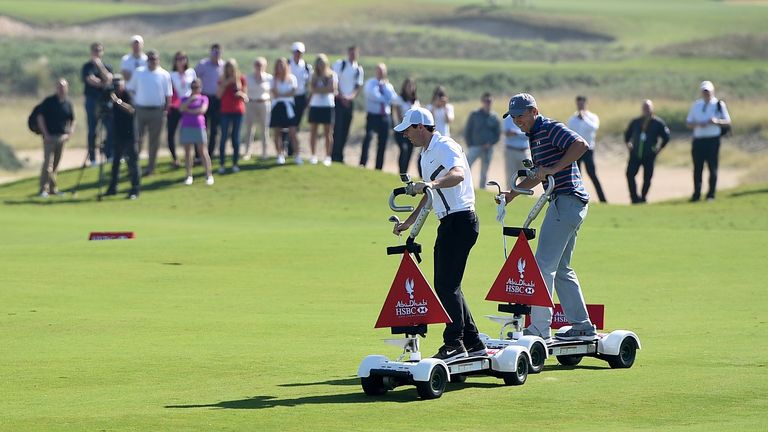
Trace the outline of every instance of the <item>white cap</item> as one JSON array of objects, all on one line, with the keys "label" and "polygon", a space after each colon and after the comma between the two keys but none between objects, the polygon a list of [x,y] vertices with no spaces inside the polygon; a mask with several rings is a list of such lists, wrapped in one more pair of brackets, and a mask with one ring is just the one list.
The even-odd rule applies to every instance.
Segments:
[{"label": "white cap", "polygon": [[144,41],[142,36],[140,35],[133,35],[131,38],[131,43],[135,42],[139,42],[142,46],[144,43]]},{"label": "white cap", "polygon": [[293,52],[297,51],[301,53],[304,53],[305,51],[305,45],[301,42],[297,42],[294,42],[291,47],[291,52]]},{"label": "white cap", "polygon": [[714,91],[714,86],[712,82],[710,81],[702,81],[700,85],[700,90],[704,91],[705,90],[710,92]]},{"label": "white cap", "polygon": [[421,107],[415,107],[408,110],[404,115],[402,122],[394,127],[394,130],[398,132],[402,132],[410,126],[421,124],[427,126],[434,126],[435,122],[433,116],[429,110]]}]

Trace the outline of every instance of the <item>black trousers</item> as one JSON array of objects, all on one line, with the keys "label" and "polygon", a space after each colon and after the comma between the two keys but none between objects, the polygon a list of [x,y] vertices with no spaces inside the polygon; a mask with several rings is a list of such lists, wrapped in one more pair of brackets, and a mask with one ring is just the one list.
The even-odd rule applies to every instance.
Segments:
[{"label": "black trousers", "polygon": [[581,169],[582,162],[583,163],[587,173],[592,182],[594,187],[596,190],[600,202],[607,202],[600,183],[596,173],[596,169],[594,161],[594,150],[587,150],[578,161],[579,168]]},{"label": "black trousers", "polygon": [[335,119],[333,133],[333,139],[332,160],[336,162],[343,162],[344,152],[344,148],[348,139],[350,127],[352,122],[354,107],[353,101],[347,108],[337,98],[335,109],[334,107]]},{"label": "black trousers", "polygon": [[390,126],[390,116],[386,114],[379,114],[367,113],[366,132],[363,141],[360,162],[360,166],[366,166],[368,159],[369,147],[374,134],[377,136],[377,148],[375,168],[380,171],[383,167],[384,155],[388,138]]},{"label": "black trousers", "polygon": [[208,152],[210,157],[212,158],[218,143],[218,134],[221,116],[221,100],[215,95],[207,95],[209,102],[208,109],[205,114],[206,125],[208,136]]},{"label": "black trousers", "polygon": [[138,157],[138,144],[134,136],[132,135],[118,135],[114,136],[113,158],[111,174],[111,180],[107,191],[117,191],[117,187],[119,180],[120,162],[121,158],[125,158],[128,166],[131,185],[131,193],[138,193],[140,186],[139,164]]},{"label": "black trousers", "polygon": [[413,151],[413,144],[406,138],[402,132],[394,132],[395,140],[398,146],[400,151],[399,156],[399,173],[407,173]]},{"label": "black trousers", "polygon": [[479,230],[479,221],[474,211],[465,211],[448,215],[441,219],[434,248],[434,282],[436,294],[453,322],[447,325],[443,334],[444,344],[451,346],[456,346],[460,340],[469,345],[474,345],[479,340],[478,331],[461,289],[461,283],[470,251],[478,238]]},{"label": "black trousers", "polygon": [[167,139],[168,147],[174,161],[178,160],[177,159],[176,146],[176,134],[181,117],[181,114],[178,108],[169,108],[167,115]]},{"label": "black trousers", "polygon": [[698,200],[701,195],[702,180],[704,164],[706,163],[709,171],[709,189],[707,193],[707,198],[714,198],[716,190],[718,166],[719,160],[720,137],[712,137],[708,138],[694,138],[692,145],[693,173],[694,189],[692,199]]},{"label": "black trousers", "polygon": [[[630,155],[626,171],[626,174],[630,196],[632,203],[645,202],[648,191],[649,191],[654,170],[656,154],[652,153],[645,155],[643,158],[637,157],[634,153]],[[641,195],[638,195],[635,178],[641,166],[643,169],[643,182]]]}]

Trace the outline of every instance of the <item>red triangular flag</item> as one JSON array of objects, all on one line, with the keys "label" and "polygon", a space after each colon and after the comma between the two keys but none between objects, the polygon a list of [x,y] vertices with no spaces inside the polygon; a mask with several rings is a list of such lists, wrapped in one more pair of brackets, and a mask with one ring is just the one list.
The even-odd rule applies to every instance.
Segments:
[{"label": "red triangular flag", "polygon": [[535,306],[554,307],[552,300],[532,251],[522,230],[511,252],[487,295],[486,300]]},{"label": "red triangular flag", "polygon": [[450,318],[424,276],[408,252],[404,252],[400,265],[374,328],[406,326],[411,326],[423,324],[448,323],[452,322]]}]

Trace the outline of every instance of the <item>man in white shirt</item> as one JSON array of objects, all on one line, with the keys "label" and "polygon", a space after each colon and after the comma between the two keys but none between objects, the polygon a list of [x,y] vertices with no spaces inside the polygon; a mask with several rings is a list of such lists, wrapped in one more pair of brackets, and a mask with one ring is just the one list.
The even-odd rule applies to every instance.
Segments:
[{"label": "man in white shirt", "polygon": [[159,65],[159,54],[154,50],[150,50],[147,54],[147,66],[136,70],[126,88],[133,94],[133,105],[135,109],[136,134],[138,153],[140,153],[145,129],[148,129],[149,151],[149,161],[143,175],[148,176],[154,172],[157,154],[159,147],[161,133],[165,117],[165,109],[170,106],[171,97],[173,93],[170,74]]},{"label": "man in white shirt", "polygon": [[699,85],[702,97],[694,102],[691,107],[686,120],[687,127],[693,130],[692,154],[693,164],[694,191],[690,201],[695,202],[700,200],[701,194],[702,179],[704,163],[706,162],[709,172],[709,189],[706,196],[707,200],[713,200],[715,197],[719,156],[720,140],[722,133],[722,126],[730,126],[731,120],[726,106],[724,102],[714,97],[714,84],[709,81],[704,81]]},{"label": "man in white shirt", "polygon": [[528,138],[525,133],[515,124],[512,116],[507,116],[504,120],[505,152],[505,172],[507,184],[507,189],[511,190],[512,186],[511,181],[513,174],[520,170],[524,169],[523,160],[531,160],[531,155]]},{"label": "man in white shirt", "polygon": [[129,82],[135,70],[141,67],[147,66],[147,55],[143,52],[144,42],[142,36],[138,35],[131,36],[131,46],[132,52],[123,56],[121,60],[121,73],[125,81]]},{"label": "man in white shirt", "polygon": [[579,168],[583,164],[587,173],[591,180],[598,196],[600,202],[607,202],[596,172],[594,157],[594,152],[596,141],[596,134],[599,127],[599,117],[595,114],[587,110],[587,97],[580,95],[576,97],[577,110],[570,118],[567,124],[568,128],[575,132],[583,138],[590,147],[578,161]]},{"label": "man in white shirt", "polygon": [[[296,115],[291,119],[299,132],[300,124],[308,103],[307,96],[308,84],[313,72],[313,67],[304,60],[303,56],[306,50],[304,43],[300,42],[294,42],[291,47],[292,55],[288,62],[291,73],[296,77],[297,83],[297,88],[294,95],[294,107]],[[288,144],[289,135],[287,133],[283,135],[284,141],[288,150],[288,154],[292,156],[292,146]]]},{"label": "man in white shirt", "polygon": [[377,134],[377,151],[375,168],[380,171],[383,167],[384,154],[389,133],[391,114],[391,105],[392,101],[397,95],[392,85],[387,78],[387,69],[385,64],[381,63],[376,66],[376,77],[367,81],[365,87],[366,109],[367,113],[366,128],[365,136],[363,140],[360,161],[360,166],[365,168],[368,158],[369,146],[374,134]]},{"label": "man in white shirt", "polygon": [[[477,239],[479,231],[479,222],[474,210],[475,198],[470,167],[461,146],[452,139],[435,132],[435,122],[431,113],[424,108],[417,107],[409,110],[394,130],[401,133],[417,147],[422,147],[420,162],[421,171],[430,181],[415,183],[414,190],[418,193],[424,193],[425,188],[431,188],[434,193],[433,207],[440,222],[434,249],[434,288],[452,322],[446,326],[443,336],[444,344],[433,357],[447,361],[470,356],[486,356],[486,348],[480,337],[461,289],[461,283],[470,251]],[[399,234],[411,226],[426,202],[426,195],[415,211],[402,223],[395,226],[394,233]]]},{"label": "man in white shirt", "polygon": [[344,152],[344,148],[347,141],[354,111],[354,101],[363,85],[364,81],[364,72],[362,66],[358,65],[359,52],[356,46],[350,46],[348,49],[348,58],[339,60],[331,67],[338,77],[339,83],[334,112],[335,116],[333,135],[333,143],[332,160],[336,162],[343,162]]}]

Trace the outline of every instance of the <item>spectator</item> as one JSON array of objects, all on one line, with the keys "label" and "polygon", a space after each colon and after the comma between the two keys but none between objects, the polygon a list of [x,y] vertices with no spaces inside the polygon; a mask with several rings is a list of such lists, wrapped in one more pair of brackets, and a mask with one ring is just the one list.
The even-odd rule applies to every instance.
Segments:
[{"label": "spectator", "polygon": [[208,109],[205,113],[208,137],[208,152],[210,157],[213,157],[216,145],[220,120],[220,100],[217,95],[218,85],[223,73],[224,62],[221,58],[221,47],[217,42],[210,47],[209,57],[200,60],[195,67],[196,76],[202,80],[202,94],[208,97],[209,103]]},{"label": "spectator", "polygon": [[339,60],[334,64],[332,69],[337,75],[339,82],[339,92],[336,98],[334,127],[333,136],[333,145],[332,160],[336,162],[343,162],[344,154],[344,148],[348,139],[349,132],[352,121],[354,109],[354,101],[363,85],[364,81],[364,72],[362,66],[358,65],[359,52],[356,46],[350,46],[348,49],[348,58]]},{"label": "spectator", "polygon": [[690,201],[695,202],[700,200],[701,196],[702,179],[704,164],[707,164],[709,172],[709,188],[706,197],[709,202],[715,198],[719,157],[721,126],[731,124],[731,120],[726,106],[724,102],[714,97],[714,84],[709,81],[704,81],[699,85],[702,97],[693,103],[686,119],[687,127],[693,130],[692,152],[694,191]]},{"label": "spectator", "polygon": [[189,97],[183,97],[179,109],[181,113],[181,121],[180,142],[184,146],[186,175],[185,184],[190,186],[193,182],[192,169],[193,168],[192,147],[196,147],[202,161],[206,176],[206,185],[214,185],[214,178],[212,174],[212,167],[210,156],[204,147],[207,140],[205,126],[206,128],[205,113],[208,108],[208,97],[202,94],[202,81],[197,77],[191,84],[191,93]]},{"label": "spectator", "polygon": [[503,119],[504,123],[505,147],[505,171],[507,188],[511,190],[512,186],[511,180],[514,173],[525,168],[523,164],[524,159],[531,160],[531,154],[529,146],[528,138],[525,133],[515,124],[511,115]]},{"label": "spectator", "polygon": [[[646,198],[651,184],[656,156],[666,146],[670,139],[670,131],[662,119],[654,115],[654,108],[651,100],[645,100],[642,106],[642,116],[635,119],[630,122],[624,134],[624,140],[629,152],[629,159],[626,173],[631,201],[634,204],[646,202]],[[638,197],[635,179],[641,165],[643,169],[643,183],[641,195]],[[661,138],[661,145],[657,144]]]},{"label": "spectator", "polygon": [[[403,121],[405,113],[412,108],[421,107],[417,95],[417,89],[415,80],[409,77],[402,84],[400,92],[392,106],[394,123],[398,124]],[[394,131],[394,137],[399,149],[399,156],[398,160],[400,173],[407,173],[413,151],[413,145],[410,140],[406,139],[402,132]]]},{"label": "spectator", "polygon": [[325,157],[323,163],[326,166],[330,166],[332,161],[331,157],[332,143],[331,130],[333,118],[333,113],[338,85],[336,74],[331,70],[327,56],[321,53],[318,56],[315,63],[314,73],[310,81],[310,101],[309,116],[310,130],[311,164],[317,164],[316,148],[317,130],[319,125],[323,125],[323,134],[325,141]]},{"label": "spectator", "polygon": [[159,149],[160,137],[165,117],[165,108],[170,106],[171,97],[173,93],[170,74],[160,66],[159,53],[153,49],[147,52],[147,66],[136,70],[127,86],[128,91],[131,92],[135,110],[138,150],[140,154],[145,129],[148,131],[149,150],[149,162],[142,175],[148,176],[154,173],[157,155]]},{"label": "spectator", "polygon": [[497,114],[491,110],[493,100],[490,93],[486,92],[481,97],[481,108],[471,113],[469,118],[465,127],[465,139],[469,149],[468,154],[468,162],[470,169],[479,156],[481,160],[480,188],[485,188],[487,181],[487,175],[493,153],[493,146],[500,140],[500,131],[501,127],[499,118]]},{"label": "spectator", "polygon": [[568,122],[568,128],[575,132],[585,139],[589,146],[589,150],[578,160],[579,168],[583,164],[595,188],[599,201],[605,203],[606,199],[596,173],[596,169],[594,159],[594,153],[596,142],[596,133],[599,128],[599,117],[595,114],[587,110],[587,97],[579,95],[576,99],[577,110],[570,118]]},{"label": "spectator", "polygon": [[387,78],[387,69],[385,64],[381,63],[376,66],[376,77],[369,80],[365,86],[366,108],[367,112],[366,131],[363,141],[360,162],[360,167],[365,167],[367,163],[370,143],[375,133],[377,136],[377,148],[375,169],[379,170],[383,169],[384,155],[389,132],[391,117],[391,102],[396,97],[396,93],[392,85]]},{"label": "spectator", "polygon": [[270,124],[274,137],[277,155],[277,163],[281,165],[285,163],[285,151],[282,139],[283,129],[288,128],[291,147],[293,145],[295,156],[295,161],[299,166],[303,162],[298,152],[296,136],[296,128],[293,119],[296,115],[293,96],[296,90],[297,84],[296,78],[289,72],[287,59],[281,58],[276,61],[274,69],[273,85],[271,90],[274,103],[271,112]]},{"label": "spectator", "polygon": [[248,95],[248,100],[246,111],[245,124],[247,140],[245,144],[244,159],[249,160],[251,155],[250,143],[255,143],[254,132],[254,125],[258,128],[261,135],[262,145],[261,159],[267,158],[267,145],[269,138],[269,128],[271,105],[271,92],[273,76],[266,72],[267,68],[267,60],[263,57],[258,57],[254,63],[254,73],[246,75],[246,84]]},{"label": "spectator", "polygon": [[233,149],[232,160],[232,173],[239,172],[240,132],[242,121],[245,110],[245,104],[248,100],[246,79],[240,72],[236,61],[233,57],[225,63],[223,76],[218,85],[217,95],[221,102],[221,136],[219,152],[220,165],[219,174],[224,174],[226,162],[226,143],[231,134],[231,141]]},{"label": "spectator", "polygon": [[179,109],[181,103],[181,99],[191,95],[191,84],[197,78],[194,69],[190,68],[188,56],[183,51],[178,51],[174,56],[174,62],[172,70],[170,74],[172,83],[173,93],[170,106],[167,117],[167,137],[168,147],[172,157],[174,168],[178,168],[179,164],[176,151],[176,134],[181,116]]},{"label": "spectator", "polygon": [[58,167],[61,157],[64,145],[69,139],[75,128],[75,120],[73,107],[68,97],[68,83],[64,78],[57,81],[56,94],[49,96],[42,101],[37,119],[37,123],[43,138],[44,157],[41,172],[39,194],[41,198],[47,198],[51,194],[59,195],[56,179]]},{"label": "spectator", "polygon": [[[297,88],[294,97],[294,103],[296,115],[293,119],[297,132],[300,130],[300,125],[305,111],[307,107],[308,100],[307,96],[309,80],[313,73],[312,66],[306,62],[303,58],[305,51],[305,45],[301,42],[295,42],[291,45],[292,56],[289,60],[290,73],[295,76],[297,81]],[[294,156],[290,146],[289,146],[289,155]],[[297,134],[297,146],[299,145]],[[289,143],[284,141],[284,145]]]},{"label": "spectator", "polygon": [[112,67],[102,61],[104,49],[102,44],[96,41],[90,45],[90,60],[83,65],[81,71],[81,76],[84,86],[85,109],[88,129],[87,141],[88,149],[88,159],[93,166],[96,162],[96,148],[97,130],[100,122],[107,132],[104,153],[108,159],[112,156],[112,127],[111,114],[108,110],[109,87],[112,83]]},{"label": "spectator", "polygon": [[442,86],[438,86],[434,91],[432,101],[426,108],[433,114],[435,121],[437,131],[444,136],[450,136],[450,125],[454,120],[454,106],[448,102],[448,97],[445,88]]},{"label": "spectator", "polygon": [[144,42],[142,36],[138,35],[131,36],[131,48],[132,52],[123,56],[121,60],[121,73],[126,82],[130,82],[133,74],[136,69],[147,66],[147,55],[143,52]]},{"label": "spectator", "polygon": [[132,97],[125,87],[125,80],[119,74],[115,78],[115,91],[110,93],[111,98],[115,133],[114,138],[114,154],[112,162],[111,180],[105,196],[116,195],[119,176],[121,159],[125,158],[128,166],[131,184],[131,188],[127,196],[128,199],[137,199],[140,191],[140,180],[137,143],[134,130],[135,116],[135,109],[132,105]]}]

